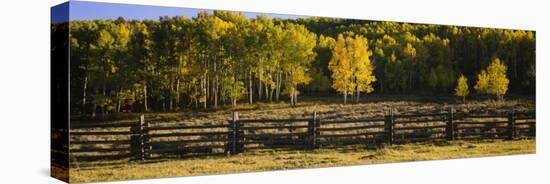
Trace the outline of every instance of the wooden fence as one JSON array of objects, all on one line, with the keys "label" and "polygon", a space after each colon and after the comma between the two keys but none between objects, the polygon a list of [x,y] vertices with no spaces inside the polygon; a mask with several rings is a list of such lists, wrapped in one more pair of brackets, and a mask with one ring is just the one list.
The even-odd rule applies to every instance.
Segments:
[{"label": "wooden fence", "polygon": [[[255,149],[313,149],[337,147],[355,144],[385,144],[389,145],[423,141],[438,141],[480,139],[512,139],[516,137],[535,136],[536,129],[535,113],[511,113],[504,115],[483,115],[456,113],[451,109],[445,113],[425,114],[395,114],[391,110],[385,117],[375,118],[337,120],[323,119],[314,112],[310,118],[292,119],[239,119],[239,113],[234,111],[230,121],[216,124],[195,126],[162,126],[161,124],[153,126],[141,115],[139,121],[104,124],[89,124],[71,125],[70,138],[78,139],[69,143],[77,148],[70,149],[71,161],[88,161],[127,158],[137,160],[143,160],[159,158],[174,158],[226,154],[236,154]],[[81,139],[87,136],[98,137],[107,137],[100,140]]]}]

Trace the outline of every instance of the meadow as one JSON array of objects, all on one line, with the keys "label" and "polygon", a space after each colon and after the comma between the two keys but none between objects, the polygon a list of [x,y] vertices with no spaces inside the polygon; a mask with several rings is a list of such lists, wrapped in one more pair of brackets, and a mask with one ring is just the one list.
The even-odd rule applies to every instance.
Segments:
[{"label": "meadow", "polygon": [[476,141],[457,141],[437,143],[418,143],[398,145],[383,147],[356,146],[334,149],[321,149],[313,151],[281,150],[252,151],[232,156],[216,156],[175,160],[159,160],[143,163],[128,162],[121,164],[84,168],[72,168],[70,172],[70,182],[85,182],[111,180],[124,180],[131,179],[185,176],[242,172],[250,172],[304,168],[310,168],[372,164],[413,161],[465,158],[488,156],[496,156],[520,154],[532,154],[536,152],[536,142],[533,138],[508,141],[498,140]]},{"label": "meadow", "polygon": [[[190,109],[186,109],[176,112],[123,113],[110,116],[109,121],[114,122],[132,119],[137,119],[139,115],[144,114],[147,119],[162,119],[161,124],[168,125],[185,123],[186,125],[213,124],[230,120],[232,111],[239,111],[240,119],[274,119],[297,118],[310,118],[316,111],[321,118],[342,119],[353,119],[369,117],[382,117],[388,113],[391,108],[396,114],[440,113],[447,110],[452,107],[458,112],[477,114],[506,114],[513,110],[516,112],[524,112],[535,111],[535,99],[530,97],[508,98],[510,99],[497,100],[485,98],[480,98],[468,100],[463,103],[461,101],[451,97],[435,97],[428,96],[424,97],[401,95],[382,95],[378,96],[372,95],[367,97],[363,97],[359,103],[343,105],[341,97],[305,97],[296,105],[291,105],[284,101],[276,102],[257,102],[253,104],[242,103],[234,107],[222,107],[215,109],[197,111]],[[77,115],[73,122],[80,122]]]},{"label": "meadow", "polygon": [[[322,167],[423,160],[431,160],[529,153],[535,153],[535,138],[523,138],[513,140],[490,140],[456,141],[448,142],[442,141],[418,143],[407,143],[390,146],[383,144],[371,144],[347,145],[310,150],[276,149],[251,150],[235,155],[188,157],[175,157],[142,161],[136,161],[129,158],[111,160],[87,161],[77,159],[77,156],[99,156],[105,153],[71,152],[71,165],[70,180],[76,182],[84,182],[102,180],[118,180],[157,177],[180,176],[275,170],[284,169]],[[528,98],[505,99],[500,101],[490,100],[469,100],[462,104],[447,98],[426,98],[402,96],[372,97],[355,104],[341,105],[338,98],[306,98],[297,105],[290,105],[284,102],[274,103],[242,104],[233,108],[221,108],[209,111],[186,111],[162,113],[145,113],[146,121],[155,127],[172,126],[182,126],[227,125],[233,111],[239,111],[241,119],[266,119],[311,118],[315,112],[321,118],[333,120],[371,118],[383,117],[391,109],[397,114],[442,113],[452,108],[457,112],[476,114],[506,114],[512,111],[519,112],[531,112],[535,110],[535,100]],[[72,129],[71,143],[91,141],[125,141],[129,138],[124,135],[105,135],[75,136],[80,132],[107,132],[128,131],[124,127]],[[92,150],[101,149],[116,149],[127,150],[129,144],[70,144],[71,150],[76,149]],[[110,116],[110,120],[100,120],[103,122],[116,124],[131,121],[137,121],[138,113],[128,113]],[[168,130],[157,130],[156,133],[200,133],[206,130]],[[264,130],[260,133],[286,133],[300,131],[295,129],[277,129],[273,130]],[[160,137],[153,141],[181,141],[182,137]],[[198,142],[196,143],[185,143],[184,146],[192,146],[211,145]],[[195,140],[210,137],[192,136],[183,140]],[[227,128],[217,128],[209,131],[225,131]],[[212,151],[223,154],[224,149],[220,148]],[[86,124],[74,119],[73,123]],[[336,128],[340,125],[330,125],[330,128]],[[223,141],[215,144],[226,145]],[[365,133],[358,129],[356,133]],[[300,140],[300,136],[291,139]],[[428,125],[438,125],[435,122]],[[167,148],[179,145],[172,145]]]}]

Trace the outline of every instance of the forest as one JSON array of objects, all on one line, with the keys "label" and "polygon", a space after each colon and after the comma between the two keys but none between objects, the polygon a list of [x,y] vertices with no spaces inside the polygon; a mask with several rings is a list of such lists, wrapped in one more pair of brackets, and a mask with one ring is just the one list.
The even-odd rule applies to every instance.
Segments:
[{"label": "forest", "polygon": [[[535,31],[420,24],[315,17],[292,19],[269,18],[264,16],[249,18],[240,13],[224,11],[214,11],[213,13],[203,12],[192,18],[180,17],[161,17],[157,20],[125,20],[121,18],[114,20],[74,20],[69,23],[70,66],[71,72],[70,90],[71,114],[91,115],[124,112],[155,112],[178,111],[186,109],[212,109],[244,103],[287,101],[291,104],[298,104],[298,97],[317,94],[342,95],[345,103],[348,95],[357,102],[362,94],[394,94],[466,96],[470,85],[471,94],[483,95],[494,94],[500,97],[506,94],[535,96]],[[496,91],[484,90],[483,84],[491,86],[490,81],[496,81],[490,71],[498,71],[497,80],[507,84]],[[52,35],[56,29],[53,24]]]}]

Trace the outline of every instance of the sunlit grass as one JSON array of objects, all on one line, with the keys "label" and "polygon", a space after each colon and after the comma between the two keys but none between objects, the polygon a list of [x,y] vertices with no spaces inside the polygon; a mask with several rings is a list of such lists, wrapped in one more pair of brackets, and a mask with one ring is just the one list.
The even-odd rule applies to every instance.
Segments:
[{"label": "sunlit grass", "polygon": [[242,172],[250,172],[302,168],[309,168],[381,163],[459,158],[536,153],[536,139],[523,139],[510,141],[497,140],[491,141],[455,141],[448,143],[419,143],[396,145],[389,147],[372,147],[358,146],[334,149],[328,149],[292,151],[271,150],[252,152],[247,152],[233,156],[220,156],[153,162],[149,163],[131,162],[121,165],[114,165],[102,167],[73,169],[69,172],[71,182],[83,182],[133,179],[159,177],[185,176]]}]

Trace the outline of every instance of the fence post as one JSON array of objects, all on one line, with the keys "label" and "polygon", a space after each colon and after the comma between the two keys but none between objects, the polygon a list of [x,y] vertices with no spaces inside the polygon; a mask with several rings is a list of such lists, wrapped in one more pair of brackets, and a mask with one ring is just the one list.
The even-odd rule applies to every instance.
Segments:
[{"label": "fence post", "polygon": [[142,132],[141,136],[142,140],[142,144],[144,148],[144,153],[143,160],[147,159],[152,157],[152,145],[148,144],[150,143],[149,130],[149,122],[145,121],[145,116],[143,115],[140,116],[140,121],[142,125]]},{"label": "fence post", "polygon": [[234,111],[232,115],[232,136],[232,145],[231,154],[238,154],[239,150],[238,150],[239,134],[239,129],[238,116],[238,112],[236,111]]},{"label": "fence post", "polygon": [[448,113],[448,120],[446,126],[446,132],[447,140],[455,140],[454,125],[454,110],[453,106],[451,106]]},{"label": "fence post", "polygon": [[313,114],[313,118],[312,120],[308,122],[308,132],[310,136],[311,142],[311,149],[315,149],[317,146],[317,134],[316,136],[317,128],[317,123],[318,121],[317,112],[314,112]]},{"label": "fence post", "polygon": [[131,152],[132,154],[135,158],[135,160],[145,160],[144,146],[143,141],[144,141],[143,137],[144,137],[143,133],[144,119],[144,115],[141,115],[136,126],[132,126],[130,132],[131,130],[132,134],[130,138],[131,144]]},{"label": "fence post", "polygon": [[515,135],[514,136],[515,132],[515,122],[514,111],[512,111],[512,112],[508,114],[508,139],[512,140],[513,139]]},{"label": "fence post", "polygon": [[385,116],[385,121],[384,121],[386,137],[386,143],[390,145],[390,146],[393,145],[393,141],[394,125],[393,109],[390,109],[390,110],[389,114]]},{"label": "fence post", "polygon": [[315,129],[314,133],[315,137],[315,149],[320,148],[320,146],[318,142],[318,138],[320,134],[321,133],[319,129],[320,129],[322,119],[320,118],[322,117],[317,116],[317,117],[316,121],[314,125]]}]

